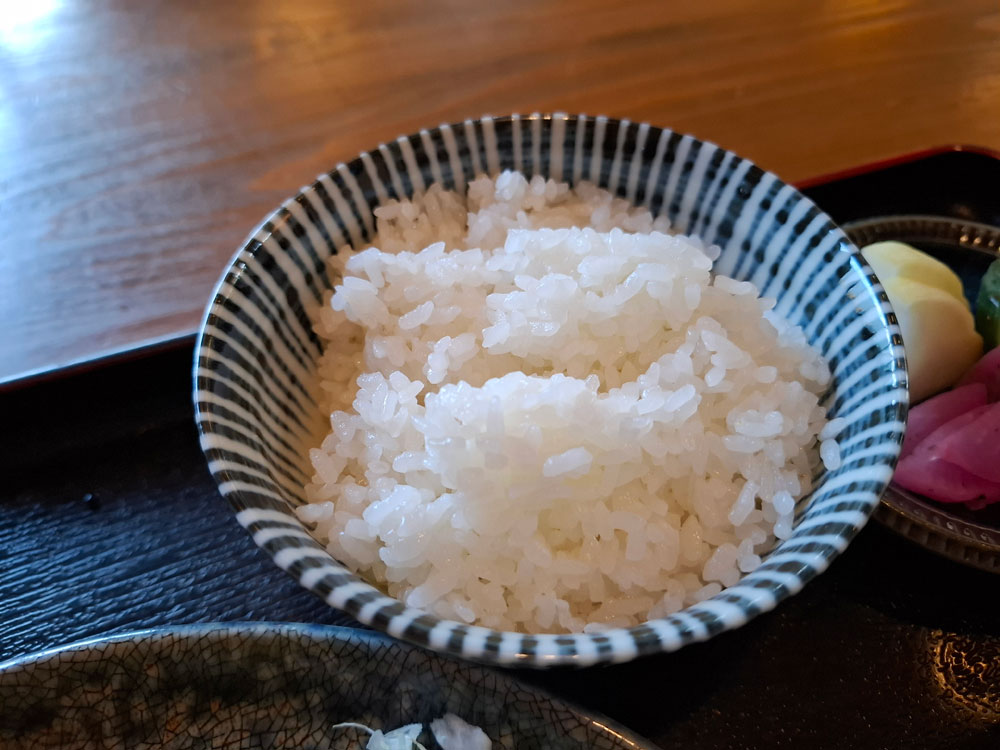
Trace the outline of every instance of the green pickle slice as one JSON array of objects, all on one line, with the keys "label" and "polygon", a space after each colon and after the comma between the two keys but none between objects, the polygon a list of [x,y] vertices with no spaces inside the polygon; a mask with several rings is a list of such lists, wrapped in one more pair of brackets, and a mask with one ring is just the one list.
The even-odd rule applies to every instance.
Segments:
[{"label": "green pickle slice", "polygon": [[975,318],[976,331],[983,337],[984,350],[990,350],[1000,345],[1000,259],[992,261],[981,281],[976,303]]}]

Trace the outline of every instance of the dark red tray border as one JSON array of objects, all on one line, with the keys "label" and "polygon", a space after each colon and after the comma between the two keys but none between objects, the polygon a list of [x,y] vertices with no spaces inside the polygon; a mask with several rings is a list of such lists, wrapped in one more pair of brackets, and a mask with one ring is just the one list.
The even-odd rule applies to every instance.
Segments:
[{"label": "dark red tray border", "polygon": [[1000,151],[986,147],[964,144],[953,144],[944,146],[939,146],[907,153],[839,170],[800,180],[794,183],[796,188],[803,190],[854,177],[925,159],[947,153],[962,152],[978,154],[1000,160]]}]

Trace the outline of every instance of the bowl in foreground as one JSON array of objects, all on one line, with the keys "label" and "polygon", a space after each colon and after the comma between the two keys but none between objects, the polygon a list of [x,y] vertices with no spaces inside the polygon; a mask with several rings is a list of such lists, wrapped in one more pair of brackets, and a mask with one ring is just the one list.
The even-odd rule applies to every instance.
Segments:
[{"label": "bowl in foreground", "polygon": [[[904,360],[893,315],[881,287],[852,244],[823,212],[791,186],[732,153],[692,137],[646,125],[598,117],[533,115],[471,121],[404,137],[337,167],[285,203],[245,242],[220,281],[207,310],[195,357],[195,400],[202,445],[216,482],[257,544],[307,588],[364,623],[432,649],[480,661],[537,666],[624,661],[639,655],[672,650],[736,627],[794,593],[831,563],[869,518],[889,480],[902,438],[907,398]],[[390,198],[409,196],[436,181],[461,192],[475,175],[507,169],[573,183],[589,180],[670,220],[674,229],[722,247],[715,271],[754,283],[763,295],[777,298],[776,312],[800,327],[830,363],[834,380],[823,400],[830,416],[847,422],[840,436],[843,465],[819,478],[815,490],[798,505],[794,534],[772,550],[760,567],[714,597],[665,618],[598,634],[525,634],[501,632],[436,618],[384,595],[339,564],[309,534],[293,513],[310,475],[304,446],[319,444],[326,419],[315,406],[315,360],[321,349],[307,315],[329,287],[325,263],[337,247],[362,248],[374,232],[373,209]]]},{"label": "bowl in foreground", "polygon": [[594,716],[501,673],[410,647],[379,634],[346,628],[260,623],[256,624],[203,625],[144,631],[86,642],[0,664],[0,745],[9,750],[43,747],[136,747],[343,748],[363,748],[368,737],[354,729],[333,729],[339,722],[359,722],[385,732],[413,722],[425,724],[423,742],[433,748],[426,725],[450,712],[487,733],[497,748],[525,748],[637,750],[651,745],[605,717]]}]

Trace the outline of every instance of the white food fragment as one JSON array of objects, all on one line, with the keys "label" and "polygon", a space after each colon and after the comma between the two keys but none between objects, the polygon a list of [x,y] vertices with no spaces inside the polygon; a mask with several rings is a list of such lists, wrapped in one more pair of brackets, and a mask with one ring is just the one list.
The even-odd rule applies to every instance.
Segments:
[{"label": "white food fragment", "polygon": [[757,295],[756,287],[750,282],[746,281],[740,281],[721,275],[714,277],[714,286],[734,295]]},{"label": "white food fragment", "polygon": [[421,326],[429,320],[434,310],[434,305],[432,301],[427,301],[400,317],[398,321],[399,328],[403,330],[409,330]]},{"label": "white food fragment", "polygon": [[480,728],[467,723],[456,715],[449,713],[438,719],[433,720],[430,724],[431,730],[442,750],[491,750],[492,744],[487,734]]},{"label": "white food fragment", "polygon": [[776,492],[772,500],[772,504],[779,515],[791,515],[794,511],[795,505],[795,501],[792,495],[786,491]]},{"label": "white food fragment", "polygon": [[831,439],[837,437],[848,423],[848,419],[840,417],[829,420],[819,433],[819,438],[821,441]]},{"label": "white food fragment", "polygon": [[[454,714],[448,713],[442,717],[431,721],[429,726],[437,742],[443,750],[489,750],[493,747],[490,738],[480,727],[469,724]],[[331,726],[332,729],[353,729],[368,733],[369,738],[365,746],[366,750],[427,750],[417,739],[423,730],[423,725],[418,723],[409,724],[387,732],[373,729],[363,724],[352,722],[342,722]]]},{"label": "white food fragment", "polygon": [[841,455],[839,445],[834,439],[822,440],[820,447],[820,456],[823,463],[827,470],[833,471],[839,469],[842,464]]},{"label": "white food fragment", "polygon": [[369,738],[365,746],[365,750],[413,750],[414,746],[418,750],[427,750],[417,739],[422,731],[422,724],[416,723],[403,726],[385,733],[380,730],[373,729],[363,724],[352,722],[342,722],[332,726],[331,729],[354,729],[369,733]]},{"label": "white food fragment", "polygon": [[419,748],[424,748],[417,740],[423,728],[421,724],[410,724],[398,728],[384,734],[376,742],[376,738],[379,732],[374,733],[366,746],[366,750],[411,750],[415,745]]},{"label": "white food fragment", "polygon": [[585,448],[577,447],[546,459],[543,465],[542,472],[543,476],[550,477],[565,475],[574,476],[584,474],[590,469],[593,457]]}]

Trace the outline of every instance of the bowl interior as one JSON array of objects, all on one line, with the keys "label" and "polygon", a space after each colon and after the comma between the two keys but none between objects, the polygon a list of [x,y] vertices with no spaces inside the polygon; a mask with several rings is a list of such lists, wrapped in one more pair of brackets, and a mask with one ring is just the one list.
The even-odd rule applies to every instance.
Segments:
[{"label": "bowl interior", "polygon": [[[830,563],[868,519],[890,478],[902,437],[907,399],[904,359],[895,320],[881,287],[852,244],[824,213],[792,187],[734,154],[694,138],[643,124],[580,116],[536,116],[474,120],[401,138],[339,166],[286,202],[246,242],[219,283],[207,311],[195,358],[195,399],[202,444],[215,479],[255,541],[305,586],[359,620],[407,640],[477,660],[536,665],[627,660],[639,654],[673,649],[738,625],[793,593]],[[586,179],[670,219],[675,230],[696,235],[723,248],[714,270],[756,284],[764,295],[777,298],[776,311],[800,327],[830,363],[834,381],[824,399],[831,417],[843,417],[848,424],[840,436],[843,466],[821,478],[815,491],[800,503],[794,535],[773,550],[758,569],[715,597],[662,620],[597,635],[525,635],[498,632],[442,620],[408,608],[362,582],[328,555],[291,513],[311,473],[304,448],[321,440],[326,420],[316,407],[314,362],[321,349],[308,318],[327,288],[326,261],[340,247],[360,248],[374,234],[373,209],[388,199],[409,196],[435,181],[461,191],[474,176],[508,169],[542,175],[575,184]]]}]

